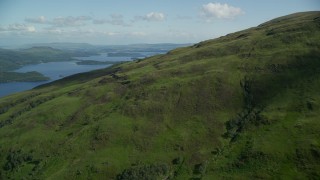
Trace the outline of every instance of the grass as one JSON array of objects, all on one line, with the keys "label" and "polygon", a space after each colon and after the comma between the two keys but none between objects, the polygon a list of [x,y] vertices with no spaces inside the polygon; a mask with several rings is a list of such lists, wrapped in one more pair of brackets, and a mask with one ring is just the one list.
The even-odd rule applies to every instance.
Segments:
[{"label": "grass", "polygon": [[[0,168],[0,177],[18,179],[25,177],[31,179],[112,179],[139,178],[141,174],[152,179],[162,178],[181,179],[274,179],[318,179],[320,170],[319,113],[319,63],[320,55],[319,12],[306,12],[280,18],[253,28],[171,51],[165,55],[158,55],[146,59],[115,65],[113,67],[72,76],[42,86],[30,91],[2,98],[0,102],[0,165],[15,164],[10,169]],[[32,157],[30,161],[26,157]]]}]

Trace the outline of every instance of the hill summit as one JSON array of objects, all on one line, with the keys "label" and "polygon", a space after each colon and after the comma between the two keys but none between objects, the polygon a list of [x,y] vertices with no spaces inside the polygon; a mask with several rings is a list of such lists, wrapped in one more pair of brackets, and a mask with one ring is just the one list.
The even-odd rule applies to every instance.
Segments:
[{"label": "hill summit", "polygon": [[252,28],[234,33],[215,39],[202,42],[189,47],[175,49],[166,54],[116,65],[109,68],[71,76],[23,93],[13,95],[0,99],[0,179],[195,179],[318,179],[320,175],[320,108],[320,12],[303,12],[275,19]]}]

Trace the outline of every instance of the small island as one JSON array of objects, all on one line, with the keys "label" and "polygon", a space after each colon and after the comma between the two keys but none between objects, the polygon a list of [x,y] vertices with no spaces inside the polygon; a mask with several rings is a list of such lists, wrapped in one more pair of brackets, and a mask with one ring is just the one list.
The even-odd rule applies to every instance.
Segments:
[{"label": "small island", "polygon": [[87,60],[83,60],[81,61],[76,62],[77,65],[104,65],[117,64],[122,63],[127,61],[103,61]]},{"label": "small island", "polygon": [[144,55],[140,53],[132,52],[115,52],[113,53],[108,53],[108,57],[130,57],[139,58],[144,57]]}]

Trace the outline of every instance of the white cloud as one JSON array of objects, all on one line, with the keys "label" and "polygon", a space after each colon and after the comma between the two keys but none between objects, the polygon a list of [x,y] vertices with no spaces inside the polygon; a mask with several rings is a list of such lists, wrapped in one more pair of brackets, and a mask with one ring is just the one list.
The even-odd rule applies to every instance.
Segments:
[{"label": "white cloud", "polygon": [[36,24],[45,24],[50,25],[56,27],[71,27],[82,26],[86,25],[86,22],[92,20],[92,17],[88,16],[75,16],[61,17],[57,17],[51,20],[47,19],[43,16],[39,16],[41,17],[33,18],[27,18],[26,17],[25,22]]},{"label": "white cloud", "polygon": [[244,14],[244,11],[240,8],[231,6],[227,4],[213,3],[209,3],[204,5],[203,4],[201,11],[201,15],[207,19],[209,21],[210,21],[216,18],[221,19],[232,19],[237,16]]},{"label": "white cloud", "polygon": [[47,28],[42,32],[50,34],[62,34],[63,32],[61,29],[57,28]]},{"label": "white cloud", "polygon": [[6,27],[0,27],[0,31],[7,32],[36,32],[36,31],[35,27],[31,25],[21,24],[15,23],[17,24],[11,24]]},{"label": "white cloud", "polygon": [[164,21],[165,19],[165,15],[163,13],[157,12],[151,12],[143,16],[137,16],[136,15],[135,20],[139,20],[152,21]]},{"label": "white cloud", "polygon": [[29,23],[46,24],[45,23],[47,22],[45,17],[44,16],[40,16],[36,18],[25,18],[25,21]]},{"label": "white cloud", "polygon": [[36,32],[36,30],[34,26],[28,26],[27,29],[28,32]]},{"label": "white cloud", "polygon": [[88,16],[78,16],[76,17],[70,16],[66,17],[59,17],[55,18],[50,22],[48,23],[50,24],[57,27],[67,27],[82,26],[86,25],[85,23],[86,21],[90,21],[92,18]]},{"label": "white cloud", "polygon": [[121,26],[129,26],[129,24],[125,23],[125,22],[122,15],[118,14],[112,14],[111,16],[110,14],[110,19],[97,19],[93,20],[93,24],[109,24]]},{"label": "white cloud", "polygon": [[106,32],[103,34],[106,34],[108,36],[114,36],[119,35],[119,33],[113,32]]},{"label": "white cloud", "polygon": [[151,21],[163,21],[165,19],[165,15],[162,13],[152,12],[150,13],[145,16],[146,20]]}]

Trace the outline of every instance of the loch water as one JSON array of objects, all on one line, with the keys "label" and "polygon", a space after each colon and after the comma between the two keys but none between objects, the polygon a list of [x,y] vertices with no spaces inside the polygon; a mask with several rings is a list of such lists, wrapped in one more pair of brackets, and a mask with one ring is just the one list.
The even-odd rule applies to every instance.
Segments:
[{"label": "loch water", "polygon": [[[64,62],[53,62],[45,63],[30,65],[25,66],[19,69],[15,70],[15,72],[25,72],[36,71],[51,79],[47,81],[33,82],[18,82],[0,83],[0,98],[8,95],[23,91],[29,90],[37,86],[57,80],[62,78],[68,76],[79,73],[91,71],[93,70],[105,68],[110,66],[113,64],[95,65],[78,65],[76,62],[78,61],[68,61]],[[109,57],[107,53],[100,53],[102,54],[86,57],[77,57],[74,59],[83,60],[89,60],[107,62],[113,61],[117,62],[122,61],[130,61],[135,58],[129,57]],[[161,54],[158,52],[138,52],[144,56],[140,58],[148,57],[157,54]]]}]

